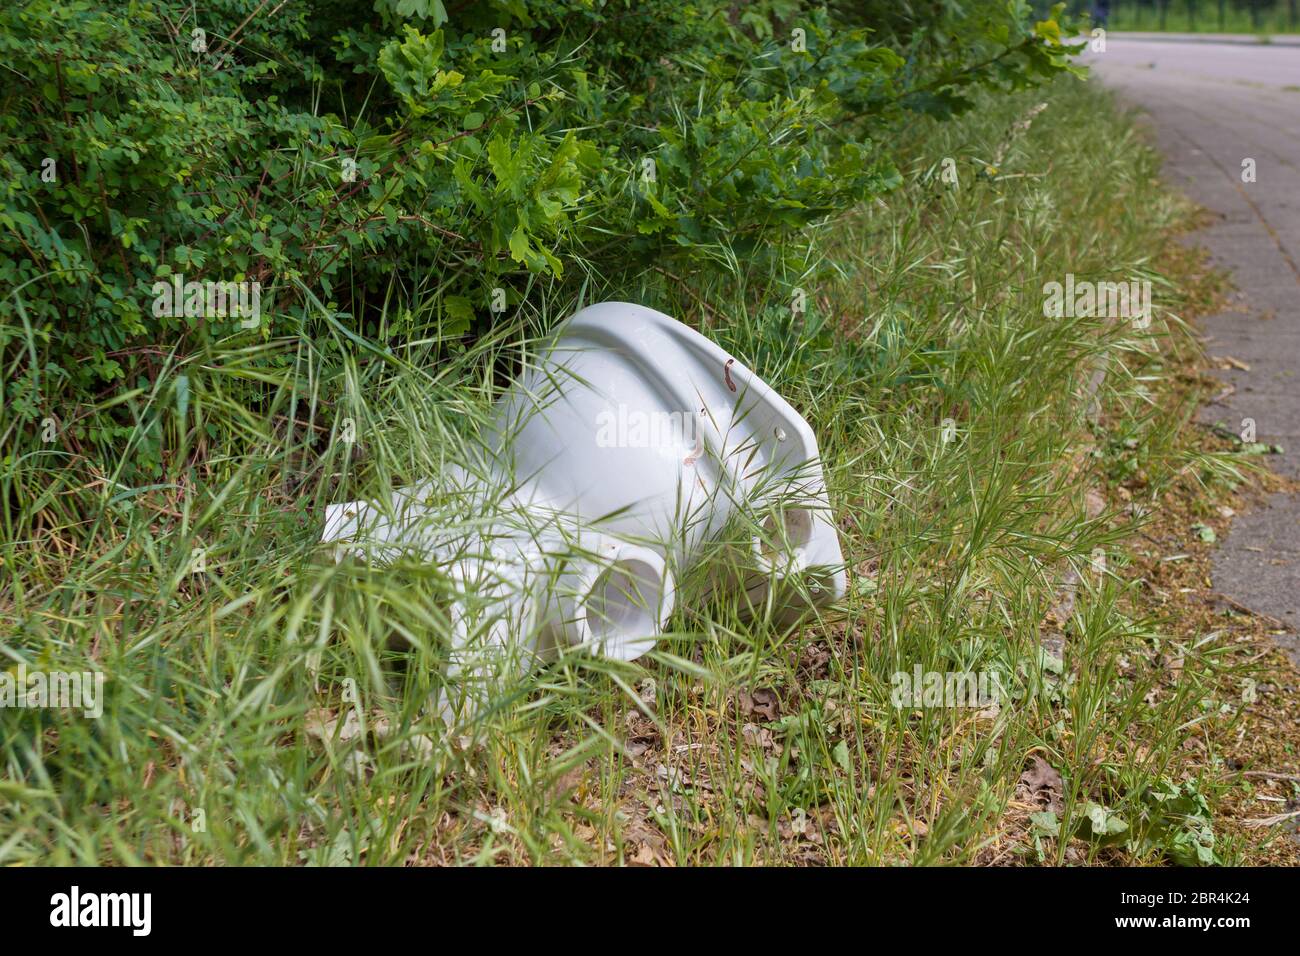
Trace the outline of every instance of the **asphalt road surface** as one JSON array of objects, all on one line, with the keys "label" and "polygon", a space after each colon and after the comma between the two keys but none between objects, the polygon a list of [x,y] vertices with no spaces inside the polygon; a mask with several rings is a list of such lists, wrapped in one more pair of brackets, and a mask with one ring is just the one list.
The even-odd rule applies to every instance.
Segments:
[{"label": "asphalt road surface", "polygon": [[[1231,270],[1238,290],[1226,311],[1202,321],[1211,355],[1235,360],[1220,375],[1225,392],[1201,412],[1202,421],[1221,424],[1239,435],[1253,418],[1258,441],[1281,445],[1285,453],[1269,460],[1286,476],[1300,480],[1300,45],[1292,39],[1262,45],[1243,38],[1218,43],[1166,35],[1159,39],[1129,38],[1111,33],[1104,52],[1091,52],[1086,59],[1097,78],[1143,112],[1165,157],[1168,178],[1213,214],[1213,222],[1193,238],[1208,249],[1216,264]],[[1300,659],[1300,495],[1272,495],[1267,505],[1238,517],[1216,553],[1213,572],[1214,589],[1289,625],[1292,635],[1279,639],[1299,663]],[[1253,182],[1243,180],[1243,164],[1253,167]]]}]

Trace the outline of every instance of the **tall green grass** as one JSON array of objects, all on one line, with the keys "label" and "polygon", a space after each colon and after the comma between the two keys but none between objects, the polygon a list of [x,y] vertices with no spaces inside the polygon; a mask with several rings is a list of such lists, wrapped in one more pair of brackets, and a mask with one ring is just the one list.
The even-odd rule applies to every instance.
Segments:
[{"label": "tall green grass", "polygon": [[[1161,404],[1173,352],[1187,347],[1179,290],[1156,271],[1152,253],[1188,212],[1157,183],[1155,158],[1101,94],[1074,80],[1034,94],[987,99],[964,121],[909,131],[906,185],[887,200],[823,227],[806,275],[756,275],[733,257],[724,278],[645,274],[635,287],[604,288],[594,276],[576,297],[535,289],[517,319],[468,347],[429,335],[398,349],[349,331],[319,310],[307,319],[325,332],[159,358],[155,378],[121,400],[135,427],[110,468],[75,442],[26,434],[6,412],[3,435],[0,651],[6,666],[107,673],[105,712],[98,721],[60,710],[0,710],[0,863],[357,863],[752,862],[915,863],[1157,859],[1168,850],[1149,795],[1164,785],[1211,786],[1184,762],[1183,738],[1219,710],[1216,646],[1182,647],[1181,679],[1169,686],[1155,662],[1175,637],[1132,606],[1123,544],[1130,518],[1088,509],[1089,486],[1123,478],[1149,509],[1181,472],[1212,482],[1233,479],[1230,462],[1189,453],[1178,441],[1191,406]],[[445,570],[406,559],[387,569],[331,560],[317,547],[324,507],[434,475],[462,457],[492,402],[538,336],[587,301],[637,300],[697,324],[786,396],[818,432],[851,574],[845,605],[793,626],[720,600],[683,602],[657,652],[630,665],[571,654],[502,688],[469,722],[447,732],[429,705],[445,667],[450,587]],[[1044,319],[1042,285],[1070,274],[1096,279],[1151,278],[1157,317],[1149,331],[1104,319]],[[1018,696],[991,710],[893,706],[893,675],[921,669],[993,673]],[[1015,790],[1035,754],[1062,774],[1055,825]],[[121,479],[143,448],[163,448],[167,480],[134,486]],[[1088,836],[1093,805],[1131,822],[1132,847]],[[1064,634],[1063,664],[1044,648],[1051,630]],[[106,409],[52,409],[60,424]],[[794,288],[807,292],[807,312],[790,310]]]},{"label": "tall green grass", "polygon": [[1300,32],[1300,21],[1296,17],[1295,9],[1284,0],[1240,6],[1228,0],[1176,0],[1160,4],[1140,4],[1134,0],[1112,2],[1108,28],[1117,31],[1219,32],[1243,34],[1292,34]]}]

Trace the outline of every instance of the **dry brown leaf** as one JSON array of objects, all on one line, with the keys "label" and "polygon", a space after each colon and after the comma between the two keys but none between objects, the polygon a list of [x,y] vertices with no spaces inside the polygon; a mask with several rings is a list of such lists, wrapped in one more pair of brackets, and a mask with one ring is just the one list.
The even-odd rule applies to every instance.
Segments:
[{"label": "dry brown leaf", "polygon": [[1061,775],[1040,756],[1036,754],[1032,756],[1032,765],[1024,771],[1019,779],[1017,788],[1018,794],[1027,800],[1054,812],[1060,812],[1063,807],[1063,781]]},{"label": "dry brown leaf", "polygon": [[742,716],[756,716],[767,721],[774,721],[779,717],[780,711],[779,700],[775,691],[770,688],[756,688],[751,691],[742,690],[738,695],[737,700]]},{"label": "dry brown leaf", "polygon": [[1089,489],[1085,495],[1085,512],[1088,518],[1092,519],[1098,517],[1106,510],[1107,504],[1105,498],[1095,489]]}]

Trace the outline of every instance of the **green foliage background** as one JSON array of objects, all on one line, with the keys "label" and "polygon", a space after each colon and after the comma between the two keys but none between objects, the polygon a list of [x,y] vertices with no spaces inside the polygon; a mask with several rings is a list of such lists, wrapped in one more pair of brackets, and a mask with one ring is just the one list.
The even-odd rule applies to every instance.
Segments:
[{"label": "green foliage background", "polygon": [[[383,343],[422,337],[455,342],[488,329],[501,289],[509,309],[531,288],[630,275],[653,266],[687,277],[740,265],[781,282],[810,268],[808,228],[891,188],[899,181],[887,148],[890,131],[915,113],[945,116],[969,106],[966,93],[976,86],[1021,87],[1068,67],[1057,22],[1032,23],[1027,2],[833,3],[819,8],[780,0],[740,3],[615,0],[508,0],[445,4],[436,0],[204,0],[25,0],[0,10],[0,60],[5,64],[0,109],[0,347],[5,365],[4,398],[20,419],[35,424],[58,402],[103,399],[151,382],[166,354],[189,355],[230,339],[309,334],[325,319]],[[154,315],[152,288],[177,273],[191,280],[261,282],[264,316],[256,329],[241,329],[237,317]],[[115,427],[97,416],[73,426],[110,439]]]}]

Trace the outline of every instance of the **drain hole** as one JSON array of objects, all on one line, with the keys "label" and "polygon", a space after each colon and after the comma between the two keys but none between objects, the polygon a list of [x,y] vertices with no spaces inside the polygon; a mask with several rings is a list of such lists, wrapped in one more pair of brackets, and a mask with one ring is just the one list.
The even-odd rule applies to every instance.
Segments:
[{"label": "drain hole", "polygon": [[664,584],[660,575],[652,565],[641,560],[625,559],[615,563],[599,575],[585,602],[585,617],[592,637],[599,642],[650,637],[659,632],[658,612],[663,596]]}]

